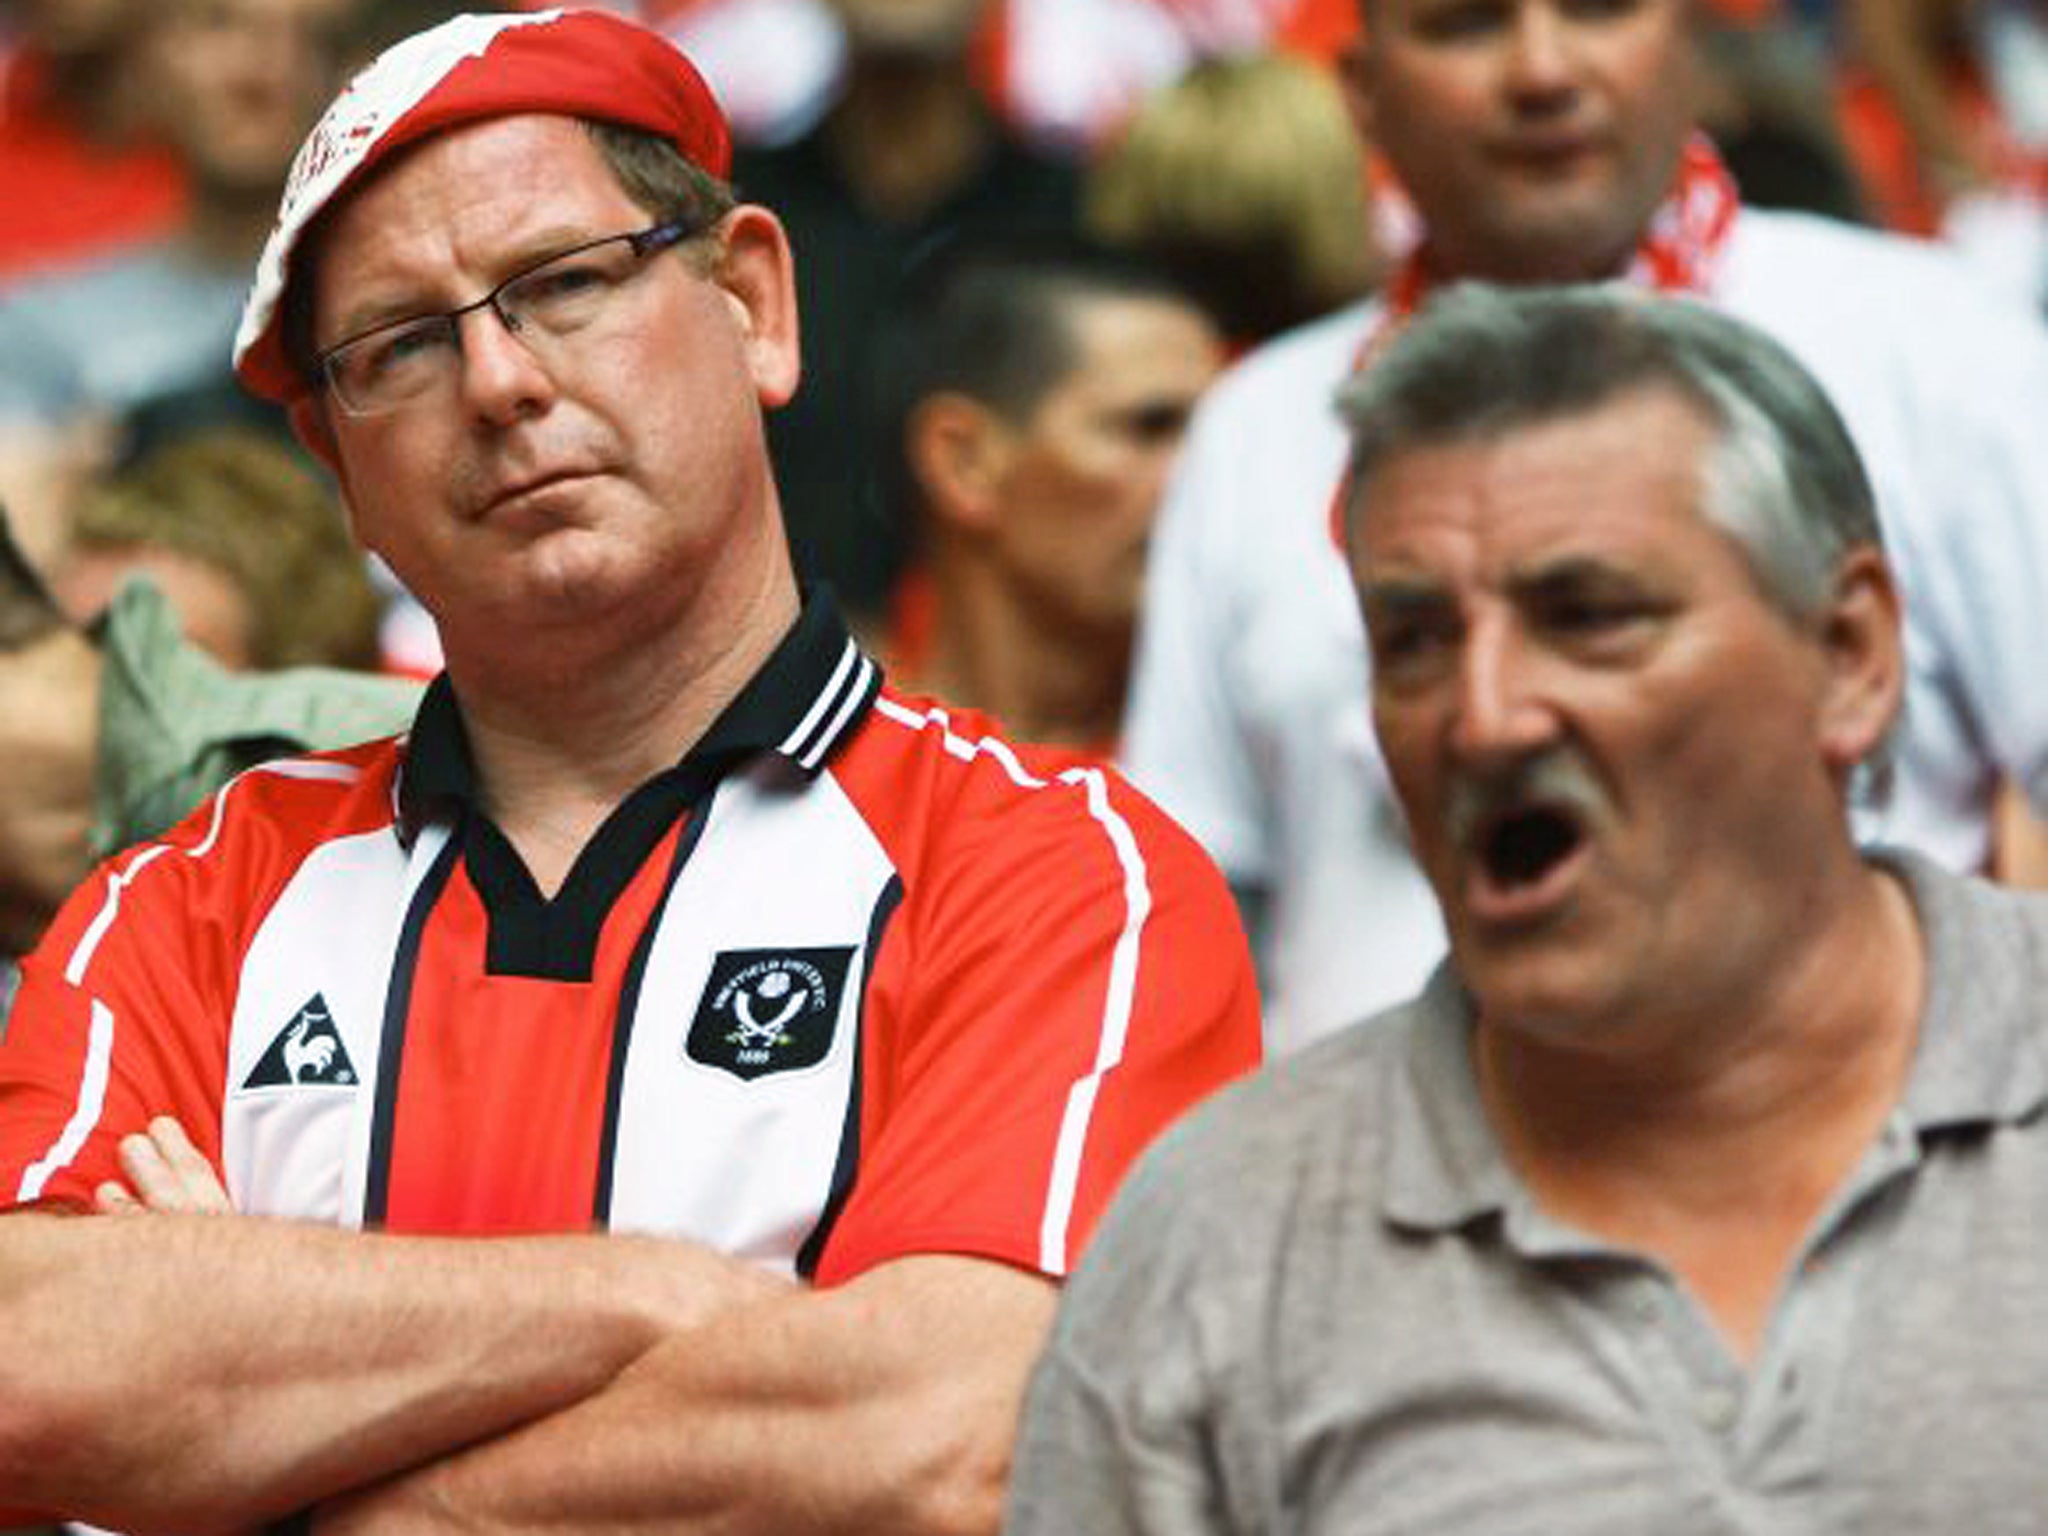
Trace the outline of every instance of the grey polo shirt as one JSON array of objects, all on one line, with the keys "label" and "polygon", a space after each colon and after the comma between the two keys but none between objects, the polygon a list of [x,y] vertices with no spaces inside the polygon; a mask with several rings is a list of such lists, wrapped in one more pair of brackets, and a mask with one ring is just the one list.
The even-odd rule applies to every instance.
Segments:
[{"label": "grey polo shirt", "polygon": [[1954,879],[1919,859],[1900,858],[1929,947],[1928,996],[1909,1086],[1879,1138],[1807,1238],[1749,1368],[1737,1364],[1700,1308],[1663,1268],[1547,1219],[1509,1168],[1482,1113],[1468,1046],[1471,1014],[1454,976],[1442,971],[1418,1001],[1291,1058],[1219,1097],[1160,1143],[1114,1206],[1068,1294],[1027,1411],[1009,1529],[1026,1536],[1205,1531],[1680,1536],[1696,1533],[2048,1532],[2048,902]]}]

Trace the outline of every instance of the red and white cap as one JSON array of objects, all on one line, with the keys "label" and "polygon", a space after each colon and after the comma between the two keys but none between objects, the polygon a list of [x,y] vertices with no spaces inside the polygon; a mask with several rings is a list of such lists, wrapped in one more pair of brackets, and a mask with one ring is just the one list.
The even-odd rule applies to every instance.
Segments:
[{"label": "red and white cap", "polygon": [[612,121],[666,135],[692,163],[720,179],[730,175],[731,141],[725,117],[709,88],[689,60],[662,35],[605,11],[555,9],[536,13],[459,16],[389,48],[354,78],[317,123],[293,162],[275,226],[262,254],[234,344],[234,367],[244,387],[265,398],[286,403],[306,390],[307,383],[285,354],[280,313],[296,246],[314,217],[399,147],[458,124],[511,113],[548,112]]}]

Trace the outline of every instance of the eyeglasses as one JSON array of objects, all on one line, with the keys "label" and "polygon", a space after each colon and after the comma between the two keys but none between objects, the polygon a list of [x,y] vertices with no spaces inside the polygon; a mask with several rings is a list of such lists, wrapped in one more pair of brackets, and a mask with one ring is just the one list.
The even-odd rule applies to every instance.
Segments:
[{"label": "eyeglasses", "polygon": [[355,417],[384,413],[454,382],[461,363],[460,319],[486,307],[545,364],[553,362],[556,345],[606,319],[620,293],[651,257],[696,233],[696,227],[686,222],[665,222],[639,232],[601,238],[557,254],[510,277],[475,302],[440,313],[411,317],[377,326],[317,354],[316,363],[341,407]]}]

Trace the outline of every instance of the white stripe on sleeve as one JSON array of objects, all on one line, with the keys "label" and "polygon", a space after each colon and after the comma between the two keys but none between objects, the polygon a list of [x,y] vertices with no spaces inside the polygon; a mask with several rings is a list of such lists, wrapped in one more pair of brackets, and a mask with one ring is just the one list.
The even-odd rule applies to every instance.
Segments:
[{"label": "white stripe on sleeve", "polygon": [[91,1020],[86,1059],[80,1085],[78,1101],[69,1120],[48,1153],[26,1169],[15,1197],[16,1203],[25,1204],[39,1200],[50,1178],[75,1159],[103,1113],[114,1039],[114,1016],[105,1004],[95,999],[91,1005]]}]

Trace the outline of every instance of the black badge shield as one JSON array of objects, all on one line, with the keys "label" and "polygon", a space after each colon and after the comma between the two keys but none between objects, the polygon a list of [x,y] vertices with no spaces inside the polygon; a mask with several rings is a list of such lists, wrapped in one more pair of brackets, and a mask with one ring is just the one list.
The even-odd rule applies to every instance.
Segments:
[{"label": "black badge shield", "polygon": [[730,950],[717,953],[688,1032],[684,1053],[689,1059],[748,1081],[817,1065],[829,1053],[854,946],[824,948]]}]

